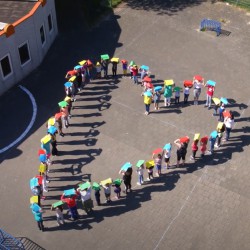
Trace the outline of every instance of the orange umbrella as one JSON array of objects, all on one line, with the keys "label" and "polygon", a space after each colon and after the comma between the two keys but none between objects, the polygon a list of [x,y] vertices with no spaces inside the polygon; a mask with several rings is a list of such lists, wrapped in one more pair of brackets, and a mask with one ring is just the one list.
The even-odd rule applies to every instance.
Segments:
[{"label": "orange umbrella", "polygon": [[154,154],[161,154],[163,150],[162,148],[158,148],[156,149],[151,153]]},{"label": "orange umbrella", "polygon": [[184,83],[184,87],[189,87],[189,88],[193,87],[193,81],[189,80],[184,80],[183,85]]},{"label": "orange umbrella", "polygon": [[149,82],[147,82],[146,85],[147,88],[151,88],[152,89],[153,88],[153,84]]},{"label": "orange umbrella", "polygon": [[225,110],[223,113],[223,116],[226,117],[231,117],[231,115],[229,111]]},{"label": "orange umbrella", "polygon": [[180,138],[180,142],[183,143],[188,143],[190,139],[188,138],[190,137],[187,136]]}]

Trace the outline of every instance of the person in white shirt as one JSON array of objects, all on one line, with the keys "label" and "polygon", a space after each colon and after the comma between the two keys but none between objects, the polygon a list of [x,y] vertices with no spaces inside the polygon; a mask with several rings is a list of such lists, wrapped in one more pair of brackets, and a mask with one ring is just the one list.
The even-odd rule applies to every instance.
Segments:
[{"label": "person in white shirt", "polygon": [[229,140],[231,131],[234,125],[234,116],[231,110],[230,112],[229,110],[230,116],[225,118],[224,121],[226,132],[226,136],[224,140],[223,138],[223,141],[227,141]]},{"label": "person in white shirt", "polygon": [[92,190],[90,186],[89,188],[82,190],[79,188],[76,190],[80,192],[82,202],[83,206],[83,209],[88,215],[91,211],[92,213],[93,207],[93,202],[91,198],[91,190]]},{"label": "person in white shirt", "polygon": [[199,95],[200,97],[201,91],[201,87],[204,86],[204,79],[203,79],[200,81],[199,81],[195,79],[193,80],[194,92],[193,90],[194,96],[194,105],[198,105]]}]

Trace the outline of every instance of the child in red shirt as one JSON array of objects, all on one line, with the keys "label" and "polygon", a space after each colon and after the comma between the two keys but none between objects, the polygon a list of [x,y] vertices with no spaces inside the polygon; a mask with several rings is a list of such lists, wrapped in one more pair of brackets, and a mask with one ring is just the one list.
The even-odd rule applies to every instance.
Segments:
[{"label": "child in red shirt", "polygon": [[192,156],[190,158],[191,160],[195,160],[196,154],[198,150],[198,144],[199,140],[194,140],[192,144]]}]

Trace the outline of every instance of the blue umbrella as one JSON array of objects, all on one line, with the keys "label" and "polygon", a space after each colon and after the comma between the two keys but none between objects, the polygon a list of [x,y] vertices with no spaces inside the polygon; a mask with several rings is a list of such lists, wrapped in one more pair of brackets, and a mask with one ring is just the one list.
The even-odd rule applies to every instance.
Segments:
[{"label": "blue umbrella", "polygon": [[34,178],[30,179],[30,187],[31,189],[35,187],[39,186],[38,179],[39,178]]},{"label": "blue umbrella", "polygon": [[127,171],[127,169],[132,167],[132,164],[130,162],[126,162],[121,168],[122,171]]},{"label": "blue umbrella", "polygon": [[220,101],[226,105],[228,104],[228,102],[227,98],[221,97]]},{"label": "blue umbrella", "polygon": [[211,80],[208,80],[207,83],[207,85],[211,86],[215,86],[216,84],[216,82]]},{"label": "blue umbrella", "polygon": [[34,203],[32,204],[31,204],[30,208],[33,210],[31,211],[38,212],[41,210],[41,207],[35,203]]},{"label": "blue umbrella", "polygon": [[143,64],[140,68],[146,71],[150,70],[149,69],[149,66],[144,65]]},{"label": "blue umbrella", "polygon": [[45,154],[41,154],[40,156],[39,154],[39,160],[42,162],[46,162],[47,158]]},{"label": "blue umbrella", "polygon": [[154,91],[161,91],[162,89],[162,87],[160,86],[158,86],[154,88]]},{"label": "blue umbrella", "polygon": [[74,68],[74,70],[78,70],[79,69],[83,67],[79,65],[78,66],[77,64]]},{"label": "blue umbrella", "polygon": [[74,188],[66,190],[64,190],[64,195],[67,196],[75,195],[75,193],[76,193]]},{"label": "blue umbrella", "polygon": [[165,150],[169,150],[167,151],[171,150],[171,146],[172,147],[170,143],[166,144],[163,148]]},{"label": "blue umbrella", "polygon": [[72,86],[73,85],[72,82],[67,82],[63,85],[67,88],[68,88]]},{"label": "blue umbrella", "polygon": [[217,139],[218,134],[219,133],[215,130],[212,132],[211,132],[210,136],[215,139],[216,137]]},{"label": "blue umbrella", "polygon": [[48,128],[48,133],[52,134],[53,136],[57,130],[58,129],[54,126],[50,126],[49,130]]},{"label": "blue umbrella", "polygon": [[144,95],[148,97],[152,97],[152,93],[150,91],[146,91],[145,93],[144,91]]}]

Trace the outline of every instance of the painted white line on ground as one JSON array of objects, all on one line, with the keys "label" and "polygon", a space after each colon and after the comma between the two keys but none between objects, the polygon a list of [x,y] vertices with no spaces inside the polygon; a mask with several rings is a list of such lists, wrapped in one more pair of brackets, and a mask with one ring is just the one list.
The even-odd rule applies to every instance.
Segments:
[{"label": "painted white line on ground", "polygon": [[37,113],[37,105],[35,100],[33,96],[29,90],[28,90],[24,87],[20,85],[19,86],[29,97],[32,103],[33,111],[32,118],[28,126],[25,130],[21,135],[20,137],[19,137],[14,141],[7,146],[1,149],[0,150],[0,154],[8,150],[15,145],[21,141],[28,133],[32,127],[35,121]]}]

